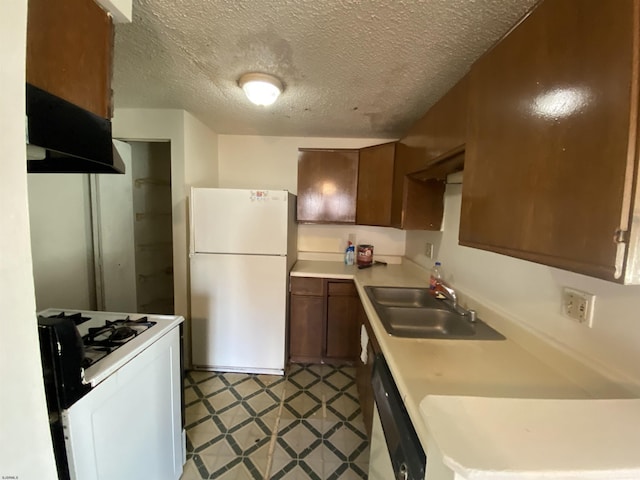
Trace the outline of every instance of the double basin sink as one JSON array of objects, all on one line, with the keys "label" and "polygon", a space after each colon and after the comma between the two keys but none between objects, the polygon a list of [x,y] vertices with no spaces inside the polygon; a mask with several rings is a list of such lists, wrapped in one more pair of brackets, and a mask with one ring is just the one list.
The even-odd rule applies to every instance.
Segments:
[{"label": "double basin sink", "polygon": [[504,336],[480,320],[470,321],[471,315],[463,309],[457,308],[448,300],[442,300],[435,297],[427,288],[401,287],[365,286],[365,290],[387,332],[393,336],[413,338],[482,340],[504,340]]}]

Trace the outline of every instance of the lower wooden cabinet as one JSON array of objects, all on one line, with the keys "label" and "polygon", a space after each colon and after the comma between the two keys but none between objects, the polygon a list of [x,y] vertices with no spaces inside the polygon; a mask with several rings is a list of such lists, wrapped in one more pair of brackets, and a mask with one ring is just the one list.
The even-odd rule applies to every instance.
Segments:
[{"label": "lower wooden cabinet", "polygon": [[357,314],[359,300],[353,281],[303,277],[291,277],[290,315],[289,332],[289,357],[291,362],[308,363],[353,363],[359,353],[359,328]]},{"label": "lower wooden cabinet", "polygon": [[357,309],[360,302],[353,282],[342,282],[328,281],[326,345],[326,358],[354,360],[359,355],[359,340],[357,320]]},{"label": "lower wooden cabinet", "polygon": [[[289,353],[290,361],[296,363],[341,363],[356,364],[356,382],[363,418],[367,432],[370,438],[374,408],[374,399],[371,378],[375,356],[381,351],[357,292],[353,281],[305,277],[291,277],[289,340]],[[366,363],[362,362],[360,357],[361,349],[360,338],[362,326],[367,330],[368,338]]]},{"label": "lower wooden cabinet", "polygon": [[325,301],[322,296],[291,295],[290,306],[289,352],[291,359],[301,362],[309,362],[313,363],[322,358],[323,353],[321,340],[324,334],[324,305]]},{"label": "lower wooden cabinet", "polygon": [[359,357],[357,362],[356,375],[356,381],[364,424],[370,439],[371,437],[373,415],[375,406],[373,390],[371,380],[375,355],[380,353],[380,347],[372,330],[366,313],[360,302],[358,302],[358,311],[357,315],[359,332],[363,325],[366,328],[369,339],[367,346],[367,354],[366,363],[363,363]]}]

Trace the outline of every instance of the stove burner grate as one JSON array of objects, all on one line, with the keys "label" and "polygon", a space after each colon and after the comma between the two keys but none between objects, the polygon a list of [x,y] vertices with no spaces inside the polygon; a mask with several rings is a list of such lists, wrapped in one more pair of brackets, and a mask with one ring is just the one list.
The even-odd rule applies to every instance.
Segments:
[{"label": "stove burner grate", "polygon": [[46,318],[68,318],[74,321],[74,322],[76,326],[81,324],[91,319],[91,317],[86,317],[82,316],[82,314],[78,312],[79,313],[66,314],[65,312],[61,312],[61,313],[54,315],[49,316]]},{"label": "stove burner grate", "polygon": [[86,368],[99,360],[144,331],[156,324],[156,322],[149,321],[147,317],[143,317],[134,320],[127,316],[126,318],[111,320],[106,320],[104,325],[99,327],[92,327],[88,328],[88,333],[82,337],[83,342],[85,346],[85,358]]}]

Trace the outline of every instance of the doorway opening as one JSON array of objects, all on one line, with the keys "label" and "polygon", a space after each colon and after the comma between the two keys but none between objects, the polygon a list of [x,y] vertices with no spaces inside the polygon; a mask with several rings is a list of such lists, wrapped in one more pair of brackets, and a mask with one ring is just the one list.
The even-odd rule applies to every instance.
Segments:
[{"label": "doorway opening", "polygon": [[167,314],[174,314],[174,286],[171,181],[171,165],[170,142],[133,142],[127,142],[131,145],[132,155],[133,215],[134,221],[135,259],[137,305],[138,312],[149,312]]},{"label": "doorway opening", "polygon": [[56,308],[137,313],[174,314],[174,298],[170,142],[115,142],[126,166],[125,175],[87,174],[30,174],[28,178],[32,252],[37,309]]}]

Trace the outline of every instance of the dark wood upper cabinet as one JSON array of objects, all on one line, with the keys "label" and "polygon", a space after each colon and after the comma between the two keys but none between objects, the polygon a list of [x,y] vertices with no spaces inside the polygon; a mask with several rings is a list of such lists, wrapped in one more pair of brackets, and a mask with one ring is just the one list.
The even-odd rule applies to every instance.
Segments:
[{"label": "dark wood upper cabinet", "polygon": [[396,143],[392,142],[360,149],[358,180],[357,201],[356,223],[362,225],[391,226],[391,213],[393,193],[393,185]]},{"label": "dark wood upper cabinet", "polygon": [[111,17],[92,0],[66,0],[62,1],[42,0],[28,0],[26,78],[27,82],[104,118],[110,118],[112,114],[112,96],[111,87],[114,32]]},{"label": "dark wood upper cabinet", "polygon": [[[411,129],[400,141],[360,149],[360,159],[358,185],[357,224],[388,226],[409,230],[440,230],[442,222],[446,174],[462,169],[466,136],[466,121],[468,81],[466,75],[434,105]],[[438,165],[434,172],[429,172],[429,168],[435,161]]]},{"label": "dark wood upper cabinet", "polygon": [[638,0],[597,1],[545,0],[473,66],[470,79],[468,135],[463,184],[460,243],[608,280],[626,283],[640,283],[640,264],[637,260],[640,201],[637,193],[638,179],[639,29],[640,9]]},{"label": "dark wood upper cabinet", "polygon": [[432,162],[446,153],[464,145],[466,139],[469,79],[467,74],[442,96],[409,131],[399,142],[404,148],[403,156],[407,157],[407,170],[414,171],[424,169]]},{"label": "dark wood upper cabinet", "polygon": [[358,176],[358,150],[342,149],[299,149],[298,164],[298,178],[297,221],[305,223],[335,223],[354,224],[356,219],[356,200]]},{"label": "dark wood upper cabinet", "polygon": [[438,230],[441,226],[443,210],[444,181],[439,180],[427,182],[417,181],[407,176],[410,172],[425,166],[425,160],[403,154],[405,145],[394,142],[361,149],[358,182],[357,209],[357,224],[364,225],[389,226],[401,229],[420,230]]}]

